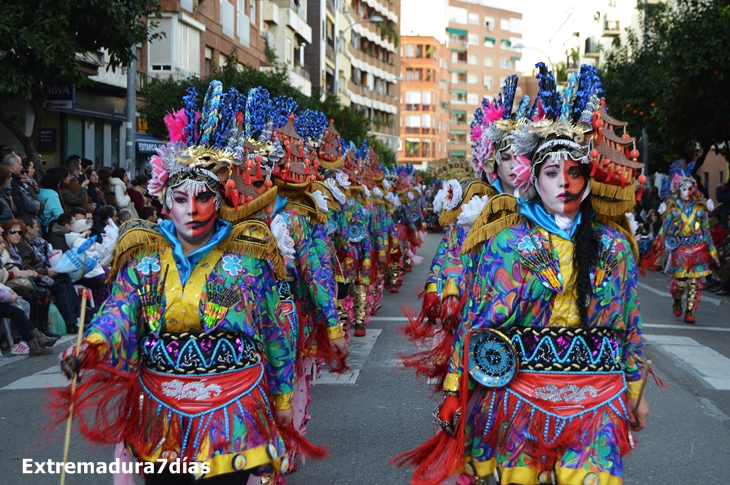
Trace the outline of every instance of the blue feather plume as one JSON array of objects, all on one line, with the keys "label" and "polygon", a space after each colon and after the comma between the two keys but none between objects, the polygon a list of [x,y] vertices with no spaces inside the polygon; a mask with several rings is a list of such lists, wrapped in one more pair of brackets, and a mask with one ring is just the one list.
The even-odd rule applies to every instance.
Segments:
[{"label": "blue feather plume", "polygon": [[197,115],[197,90],[192,86],[187,89],[187,95],[183,97],[185,113],[188,120],[185,130],[187,138],[186,142],[187,146],[193,146],[197,137],[196,117]]}]

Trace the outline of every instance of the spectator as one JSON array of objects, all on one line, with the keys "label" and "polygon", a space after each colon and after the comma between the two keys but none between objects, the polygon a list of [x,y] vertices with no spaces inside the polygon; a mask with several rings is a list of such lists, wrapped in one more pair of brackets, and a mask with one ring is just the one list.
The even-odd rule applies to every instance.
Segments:
[{"label": "spectator", "polygon": [[128,210],[132,215],[132,217],[138,217],[138,215],[131,198],[128,194],[127,189],[127,184],[129,180],[125,170],[120,167],[113,169],[112,174],[111,183],[115,196],[115,205],[120,211],[124,209]]},{"label": "spectator", "polygon": [[70,232],[75,219],[74,215],[70,213],[63,213],[55,222],[47,239],[53,248],[53,249],[60,250],[64,252],[69,250],[69,247],[66,242],[65,235]]},{"label": "spectator", "polygon": [[130,220],[133,218],[132,214],[129,210],[125,209],[119,211],[118,216],[119,225],[121,225]]},{"label": "spectator", "polygon": [[41,213],[40,218],[44,231],[48,232],[50,223],[58,218],[63,213],[63,209],[58,191],[60,187],[60,181],[54,174],[46,174],[41,180],[41,188],[39,192],[39,198],[44,206],[43,212]]},{"label": "spectator", "polygon": [[158,219],[156,207],[148,206],[142,209],[139,214],[139,218],[145,220],[156,223]]},{"label": "spectator", "polygon": [[31,211],[38,215],[40,215],[43,210],[43,205],[39,198],[39,191],[40,187],[35,179],[35,170],[33,161],[26,157],[22,159],[21,184],[25,192],[34,202],[33,207],[38,206],[38,207],[35,211]]},{"label": "spectator", "polygon": [[[87,242],[91,235],[91,224],[85,219],[78,219],[72,224],[71,229],[65,236],[66,243],[70,249],[77,249]],[[98,243],[95,243],[86,251],[89,256],[96,256],[101,248]]]},{"label": "spectator", "polygon": [[89,223],[89,224],[93,226],[94,222],[94,216],[93,212],[86,211],[86,219]]},{"label": "spectator", "polygon": [[111,185],[111,181],[112,173],[111,169],[105,168],[104,167],[98,170],[99,182],[101,186],[105,198],[108,205],[116,206],[114,190]]},{"label": "spectator", "polygon": [[141,196],[133,199],[138,214],[140,214],[143,207],[151,206],[151,199],[147,195],[147,185],[149,178],[146,174],[138,174],[132,182],[130,189],[127,191],[131,198],[133,195],[138,193]]},{"label": "spectator", "polygon": [[81,168],[81,181],[85,180],[89,176],[87,174],[88,170],[93,169],[94,162],[91,160],[86,158],[82,158],[80,162]]},{"label": "spectator", "polygon": [[6,166],[0,164],[0,224],[1,224],[8,220],[13,218],[14,211],[16,212],[11,193],[11,174],[10,169]]},{"label": "spectator", "polygon": [[12,150],[7,149],[0,152],[0,164],[1,164],[9,168],[11,172],[11,194],[15,207],[14,216],[26,215],[29,211],[26,205],[27,196],[24,193],[21,184],[20,174],[22,170],[22,163],[20,157]]},{"label": "spectator", "polygon": [[644,223],[644,218],[641,216],[642,208],[639,204],[636,204],[632,210],[634,217],[635,222],[641,225],[642,224]]},{"label": "spectator", "polygon": [[716,199],[718,204],[722,204],[722,212],[720,218],[723,224],[726,229],[730,230],[730,223],[727,221],[730,221],[730,184],[723,182],[718,185],[716,189]]},{"label": "spectator", "polygon": [[707,188],[702,184],[701,177],[697,174],[693,175],[693,179],[694,178],[696,183],[697,189],[702,195],[705,199],[709,199],[709,192]]},{"label": "spectator", "polygon": [[103,189],[100,183],[98,172],[93,168],[86,171],[86,176],[89,180],[89,184],[87,188],[87,193],[92,204],[99,208],[106,206],[107,202],[105,198]]},{"label": "spectator", "polygon": [[103,207],[99,213],[99,219],[97,223],[92,227],[92,232],[100,237],[104,236],[106,227],[110,225],[110,221],[114,228],[116,228],[118,220],[117,217],[117,210],[112,206],[106,205],[108,206]]},{"label": "spectator", "polygon": [[62,182],[62,188],[61,195],[65,205],[66,210],[76,207],[80,208],[84,210],[88,209],[93,210],[93,206],[89,203],[87,194],[89,181],[79,182],[78,175],[80,169],[79,161],[75,160],[71,160],[68,164],[66,169],[60,168],[56,170],[56,174]]},{"label": "spectator", "polygon": [[[33,357],[52,354],[52,350],[49,347],[55,344],[56,339],[50,338],[46,336],[33,326],[23,310],[14,305],[22,297],[7,286],[0,284],[0,318],[7,318],[18,332],[23,340],[27,345],[27,349],[22,350],[22,345],[12,347],[11,353],[24,355],[26,350],[29,356]],[[12,340],[8,343],[12,344]]]},{"label": "spectator", "polygon": [[85,220],[87,219],[86,215],[88,211],[78,208],[73,208],[67,211],[74,215],[75,220]]},{"label": "spectator", "polygon": [[[49,261],[51,249],[50,245],[40,237],[38,223],[34,217],[26,215],[21,218],[20,222],[24,223],[25,227],[22,239],[15,245],[25,268],[30,268],[41,275],[50,277],[53,281],[48,288],[55,299],[55,303],[64,320],[67,329],[76,325],[78,311],[80,307],[80,299],[68,274],[59,273],[52,269]],[[46,328],[40,328],[46,335],[53,336]]]}]

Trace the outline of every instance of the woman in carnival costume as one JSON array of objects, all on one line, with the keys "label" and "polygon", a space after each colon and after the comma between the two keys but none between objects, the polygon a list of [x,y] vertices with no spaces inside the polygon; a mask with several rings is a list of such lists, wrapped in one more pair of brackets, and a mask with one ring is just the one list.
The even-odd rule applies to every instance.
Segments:
[{"label": "woman in carnival costume", "polygon": [[385,178],[385,169],[373,147],[370,147],[369,162],[369,168],[373,174],[373,185],[372,189],[373,213],[371,220],[371,234],[373,241],[374,260],[376,260],[375,275],[371,287],[371,293],[373,297],[373,303],[371,309],[371,315],[375,315],[381,309],[381,302],[385,287],[385,275],[388,262],[389,248],[389,242],[392,236],[393,229],[392,214],[392,206],[386,198],[387,191],[384,186]]},{"label": "woman in carnival costume", "polygon": [[[613,165],[605,171],[597,167],[590,152],[600,134],[599,102],[600,82],[593,68],[583,65],[579,79],[573,73],[561,99],[556,91],[553,76],[541,62],[539,100],[531,114],[530,135],[520,142],[536,147],[531,161],[523,156],[515,166],[518,199],[497,196],[488,201],[461,248],[472,253],[476,266],[444,386],[444,397],[435,416],[442,429],[427,443],[397,458],[397,463],[416,466],[412,484],[437,484],[461,472],[460,483],[485,483],[492,474],[501,484],[622,484],[622,457],[631,449],[629,429],[643,429],[649,409],[640,391],[644,367],[637,293],[637,269],[631,241],[619,227],[598,222],[589,197],[592,182],[600,172],[604,185],[619,184],[625,176],[632,185],[639,170],[623,171],[620,177],[610,175]],[[604,190],[602,203],[612,203]]]},{"label": "woman in carnival costume", "polygon": [[684,169],[682,161],[678,160],[670,168],[670,189],[663,188],[665,192],[672,191],[665,203],[666,207],[663,217],[663,222],[654,244],[654,251],[642,263],[642,268],[652,267],[657,258],[667,251],[668,255],[666,274],[671,278],[670,293],[673,298],[672,311],[677,318],[682,316],[682,296],[687,290],[687,302],[683,320],[691,325],[695,323],[695,312],[701,299],[700,283],[711,274],[710,259],[720,268],[717,250],[713,243],[709,230],[708,215],[713,209],[711,200],[706,200],[697,189],[696,181],[692,176],[694,162],[689,163]]},{"label": "woman in carnival costume", "polygon": [[[261,158],[246,148],[242,109],[245,101],[234,88],[224,95],[220,81],[213,81],[206,95],[201,116],[197,113],[195,89],[189,89],[184,108],[166,117],[171,142],[152,159],[153,176],[147,186],[172,219],[158,224],[135,219],[121,227],[112,274],[115,282],[111,295],[88,326],[78,358],[72,349],[64,354],[61,366],[67,376],[80,373],[83,377],[73,396],[68,388],[55,393],[56,422],[67,418],[69,403],[73,403],[83,435],[94,442],[111,443],[122,441],[142,466],[146,483],[189,483],[195,478],[207,483],[245,483],[252,471],[288,470],[287,444],[310,447],[291,427],[295,356],[280,318],[276,279],[285,276],[284,261],[267,223],[250,219],[251,214],[273,201],[271,183],[252,186],[245,194],[235,192],[231,206],[222,195],[226,190],[221,181],[233,167],[262,173]],[[178,474],[160,470],[160,462],[180,465]]]}]

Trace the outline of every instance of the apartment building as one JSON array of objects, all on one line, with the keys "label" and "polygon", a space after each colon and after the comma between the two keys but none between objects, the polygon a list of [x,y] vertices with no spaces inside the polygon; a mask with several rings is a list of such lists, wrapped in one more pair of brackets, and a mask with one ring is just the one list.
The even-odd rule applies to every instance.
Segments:
[{"label": "apartment building", "polygon": [[343,104],[352,106],[365,117],[371,120],[371,133],[397,151],[399,138],[397,129],[399,105],[399,69],[400,59],[398,53],[399,38],[398,27],[400,12],[400,0],[307,0],[308,21],[312,28],[312,45],[305,50],[305,60],[310,70],[312,86],[320,88],[324,92],[337,95]]},{"label": "apartment building", "polygon": [[412,163],[418,170],[426,170],[431,162],[449,157],[450,132],[449,128],[450,122],[449,103],[450,99],[449,82],[450,76],[448,59],[452,52],[434,37],[428,36],[401,36],[401,71],[404,79],[401,83],[400,110],[401,115],[400,130],[401,141],[398,156],[399,163]]},{"label": "apartment building", "polygon": [[448,24],[446,28],[447,38],[447,47],[450,54],[449,64],[450,78],[450,122],[449,157],[469,157],[471,152],[471,144],[469,139],[470,125],[475,109],[480,106],[483,96],[493,97],[498,92],[505,78],[515,72],[515,62],[521,59],[521,51],[522,13],[486,6],[484,0],[450,0],[447,9]]}]

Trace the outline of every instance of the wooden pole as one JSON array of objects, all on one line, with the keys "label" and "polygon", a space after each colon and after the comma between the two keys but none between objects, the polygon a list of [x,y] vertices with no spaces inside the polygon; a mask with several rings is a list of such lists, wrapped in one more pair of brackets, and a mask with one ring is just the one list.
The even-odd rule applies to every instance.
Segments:
[{"label": "wooden pole", "polygon": [[[61,472],[60,485],[65,485],[65,463],[67,462],[70,443],[70,438],[72,426],[73,406],[73,401],[78,379],[78,375],[77,374],[73,376],[71,384],[71,395],[72,401],[69,407],[69,415],[67,420],[64,446],[63,459],[64,466],[62,468]],[[78,358],[83,338],[85,319],[87,296],[88,289],[84,289],[82,297],[77,339],[74,356]]]}]

